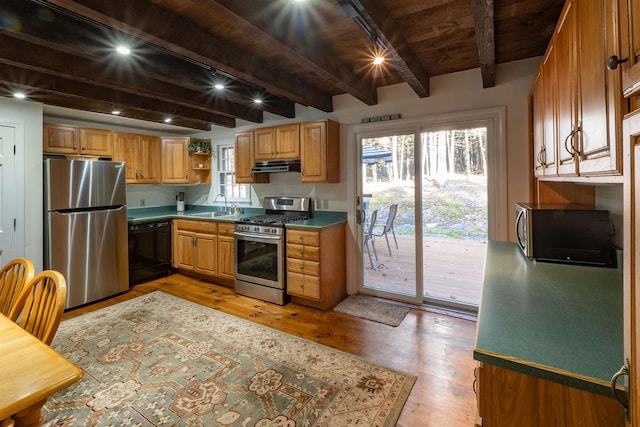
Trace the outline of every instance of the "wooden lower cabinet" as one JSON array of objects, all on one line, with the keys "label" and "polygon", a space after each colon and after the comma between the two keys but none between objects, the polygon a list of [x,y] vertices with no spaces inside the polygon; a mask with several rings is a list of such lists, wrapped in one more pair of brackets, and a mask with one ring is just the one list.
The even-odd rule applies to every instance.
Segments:
[{"label": "wooden lower cabinet", "polygon": [[215,277],[217,273],[217,258],[218,238],[217,233],[218,223],[208,221],[186,220],[173,220],[173,241],[174,243],[173,252],[174,267],[186,272],[192,272],[201,274],[212,277]]},{"label": "wooden lower cabinet", "polygon": [[478,399],[478,417],[475,425],[479,427],[579,427],[623,427],[625,423],[625,416],[621,407],[614,399],[510,370],[482,362],[476,369],[476,379],[475,388]]},{"label": "wooden lower cabinet", "polygon": [[288,229],[286,234],[287,272],[287,292],[292,298],[293,302],[325,310],[332,307],[342,300],[346,294],[346,271],[345,224],[341,224],[321,230]]},{"label": "wooden lower cabinet", "polygon": [[219,279],[226,281],[226,284],[232,285],[235,278],[235,252],[234,229],[234,223],[224,223],[220,222],[218,225],[218,251],[217,256],[218,266],[217,275]]}]

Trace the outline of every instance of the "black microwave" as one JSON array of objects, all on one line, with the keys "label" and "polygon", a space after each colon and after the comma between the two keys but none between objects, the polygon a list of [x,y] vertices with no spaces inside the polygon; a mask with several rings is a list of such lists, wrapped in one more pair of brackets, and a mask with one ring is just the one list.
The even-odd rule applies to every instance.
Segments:
[{"label": "black microwave", "polygon": [[616,267],[616,255],[611,239],[614,232],[608,210],[599,210],[577,205],[554,205],[548,204],[516,203],[516,236],[519,247],[528,258],[540,261],[611,267]]}]

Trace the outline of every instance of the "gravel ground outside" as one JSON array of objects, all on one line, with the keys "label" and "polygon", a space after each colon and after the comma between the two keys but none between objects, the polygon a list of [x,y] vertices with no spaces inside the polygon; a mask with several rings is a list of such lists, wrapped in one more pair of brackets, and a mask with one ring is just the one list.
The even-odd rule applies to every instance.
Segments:
[{"label": "gravel ground outside", "polygon": [[[422,208],[423,222],[423,235],[435,237],[442,236],[462,239],[475,240],[486,240],[488,231],[487,226],[487,185],[485,176],[467,176],[455,175],[442,180],[426,180],[423,187],[423,204]],[[378,218],[386,218],[389,204],[398,203],[398,212],[394,226],[396,233],[411,235],[415,234],[415,214],[414,209],[415,201],[414,182],[400,182],[386,183],[367,183],[363,192],[372,194],[369,204],[369,210],[378,209]]]}]

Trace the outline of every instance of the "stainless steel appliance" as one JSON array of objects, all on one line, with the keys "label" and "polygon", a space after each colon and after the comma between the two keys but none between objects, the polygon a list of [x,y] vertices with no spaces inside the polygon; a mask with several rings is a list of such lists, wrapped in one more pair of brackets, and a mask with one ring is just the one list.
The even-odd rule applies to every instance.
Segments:
[{"label": "stainless steel appliance", "polygon": [[263,205],[265,209],[265,214],[246,218],[236,222],[234,235],[236,252],[235,290],[237,293],[284,306],[288,301],[286,290],[285,245],[285,224],[295,221],[303,220],[313,216],[312,199],[305,197],[265,197]]},{"label": "stainless steel appliance", "polygon": [[171,251],[172,247],[171,230],[171,226],[170,221],[166,220],[160,221],[151,221],[140,223],[133,223],[128,225],[129,285],[139,283],[154,278],[168,275],[171,270]]},{"label": "stainless steel appliance", "polygon": [[128,267],[125,162],[54,159],[45,159],[44,168],[45,244],[45,268],[57,270],[63,274],[67,282],[67,298],[65,309],[71,308],[129,290]]},{"label": "stainless steel appliance", "polygon": [[523,203],[516,203],[516,235],[518,245],[527,257],[540,261],[612,267],[616,267],[616,256],[611,237],[614,233],[613,226],[610,220],[608,211],[594,209],[580,205],[535,204]]}]

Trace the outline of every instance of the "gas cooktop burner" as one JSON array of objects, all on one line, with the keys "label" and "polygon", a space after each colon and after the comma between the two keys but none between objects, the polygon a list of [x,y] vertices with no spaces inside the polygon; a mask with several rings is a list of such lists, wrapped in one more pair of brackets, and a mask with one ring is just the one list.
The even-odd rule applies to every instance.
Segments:
[{"label": "gas cooktop burner", "polygon": [[249,217],[239,221],[246,224],[262,225],[279,226],[292,222],[306,219],[307,217],[303,215],[294,215],[272,214],[265,214]]}]

